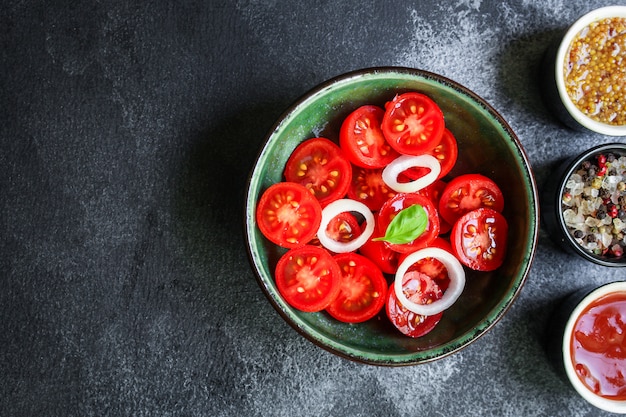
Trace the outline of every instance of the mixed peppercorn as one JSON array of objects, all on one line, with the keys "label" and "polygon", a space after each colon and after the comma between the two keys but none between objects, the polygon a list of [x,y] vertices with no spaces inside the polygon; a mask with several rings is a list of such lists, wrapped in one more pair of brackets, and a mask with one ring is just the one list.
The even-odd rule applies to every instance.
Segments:
[{"label": "mixed peppercorn", "polygon": [[571,234],[578,243],[592,254],[612,258],[621,258],[624,254],[624,250],[626,246],[626,156],[613,153],[597,154],[593,159],[583,161],[578,169],[571,175],[566,184],[562,199],[563,218]]}]

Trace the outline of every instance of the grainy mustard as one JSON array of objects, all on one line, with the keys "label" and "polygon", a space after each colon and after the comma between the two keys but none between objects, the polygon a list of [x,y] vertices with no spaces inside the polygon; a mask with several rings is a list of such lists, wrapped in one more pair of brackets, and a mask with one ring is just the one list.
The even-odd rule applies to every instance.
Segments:
[{"label": "grainy mustard", "polygon": [[610,125],[626,125],[626,18],[607,18],[592,23],[579,32],[572,42],[566,56],[564,72],[566,90],[575,105],[584,113],[593,119]]}]

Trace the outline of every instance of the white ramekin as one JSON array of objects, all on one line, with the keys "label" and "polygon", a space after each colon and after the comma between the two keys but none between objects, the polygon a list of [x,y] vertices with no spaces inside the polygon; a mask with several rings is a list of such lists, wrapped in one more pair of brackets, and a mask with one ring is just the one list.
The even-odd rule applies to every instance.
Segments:
[{"label": "white ramekin", "polygon": [[575,307],[571,313],[566,323],[562,341],[562,347],[563,363],[568,380],[581,397],[594,406],[600,409],[614,413],[626,414],[626,401],[620,401],[608,399],[600,396],[594,393],[585,386],[576,373],[573,364],[570,347],[573,330],[577,319],[586,308],[594,301],[606,295],[614,293],[626,292],[626,282],[614,282],[598,287],[586,295]]},{"label": "white ramekin", "polygon": [[561,40],[556,53],[556,58],[554,62],[554,73],[557,91],[561,101],[567,112],[575,122],[587,129],[604,135],[615,136],[626,136],[626,125],[613,125],[602,123],[591,118],[578,109],[569,97],[565,87],[564,73],[563,69],[569,47],[573,40],[580,31],[590,24],[596,21],[607,18],[616,17],[626,17],[626,6],[609,6],[596,9],[580,17],[574,24],[570,26]]}]

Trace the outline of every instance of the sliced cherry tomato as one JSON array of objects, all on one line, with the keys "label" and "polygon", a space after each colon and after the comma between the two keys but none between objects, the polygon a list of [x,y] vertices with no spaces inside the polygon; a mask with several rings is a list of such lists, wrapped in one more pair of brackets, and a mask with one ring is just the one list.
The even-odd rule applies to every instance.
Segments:
[{"label": "sliced cherry tomato", "polygon": [[382,119],[384,114],[384,110],[378,106],[370,105],[364,105],[351,113],[344,121],[341,126],[339,140],[340,146],[347,158],[355,165],[367,168],[381,168],[385,166],[399,155],[389,144],[384,137],[381,128]]},{"label": "sliced cherry tomato", "polygon": [[303,186],[295,183],[282,182],[271,185],[262,195],[257,206],[256,217],[258,226],[262,234],[273,243],[286,248],[294,248],[308,243],[316,234],[321,222],[322,214],[322,209],[317,199]]},{"label": "sliced cherry tomato", "polygon": [[385,303],[386,299],[387,283],[380,269],[366,257],[353,253],[342,253],[334,257],[341,271],[342,276],[339,295],[335,299],[326,309],[331,316],[340,321],[350,323],[356,323],[363,322],[372,318],[381,310]]},{"label": "sliced cherry tomato", "polygon": [[[447,183],[440,179],[436,181],[436,182],[422,190],[417,192],[428,197],[432,200],[435,207],[438,208],[441,197],[447,185]],[[439,233],[440,235],[448,233],[451,229],[452,225],[440,216],[439,217],[440,225],[440,229]]]},{"label": "sliced cherry tomato", "polygon": [[418,191],[418,193],[427,197],[430,198],[436,208],[439,203],[441,196],[447,185],[447,183],[441,180],[434,181],[434,183],[423,189]]},{"label": "sliced cherry tomato", "polygon": [[374,169],[358,167],[354,167],[351,184],[347,194],[349,198],[362,202],[372,211],[378,211],[383,204],[396,193],[385,184],[382,178],[382,169]]},{"label": "sliced cherry tomato", "polygon": [[450,238],[453,252],[462,264],[472,269],[480,271],[493,271],[502,265],[506,251],[508,228],[508,224],[504,216],[496,211],[488,208],[479,208],[465,214],[457,220],[452,229]]},{"label": "sliced cherry tomato", "polygon": [[398,183],[405,183],[409,182],[414,181],[426,175],[430,172],[430,169],[425,167],[412,167],[402,172],[398,177]]},{"label": "sliced cherry tomato", "polygon": [[[349,242],[361,235],[362,229],[358,219],[350,212],[343,212],[330,220],[326,228],[326,235],[337,242]],[[309,243],[309,244],[322,247],[321,243],[316,235]]]},{"label": "sliced cherry tomato", "polygon": [[[361,235],[362,231],[361,225],[357,217],[350,212],[343,212],[331,219],[326,228],[326,235],[335,241],[344,243],[349,242]],[[309,243],[309,244],[321,247],[323,246],[316,235]]]},{"label": "sliced cherry tomato", "polygon": [[[399,253],[390,249],[383,241],[377,241],[370,239],[359,249],[359,252],[375,263],[384,273],[391,274],[395,274],[398,266]],[[381,236],[381,235],[376,224],[372,237]]]},{"label": "sliced cherry tomato", "polygon": [[[434,258],[424,258],[411,266],[408,270],[416,270],[429,276],[435,280],[444,293],[449,284],[450,280],[446,269],[442,262]],[[446,239],[437,236],[427,247],[434,247],[442,249],[454,255],[450,242]],[[405,253],[399,255],[398,264],[402,263],[405,258],[413,252]]]},{"label": "sliced cherry tomato", "polygon": [[448,129],[445,129],[440,142],[430,153],[433,156],[437,158],[441,166],[441,171],[438,178],[443,178],[451,171],[455,164],[458,156],[458,147],[456,139]]},{"label": "sliced cherry tomato", "polygon": [[500,212],[504,209],[504,200],[502,192],[495,182],[489,178],[480,174],[465,174],[454,178],[448,183],[441,196],[439,204],[439,215],[450,224],[454,224],[456,220],[464,214],[477,208],[484,207]]},{"label": "sliced cherry tomato", "polygon": [[357,218],[351,212],[342,212],[330,221],[326,229],[326,234],[333,239],[339,242],[347,242],[351,241],[357,237],[362,233],[361,227]]},{"label": "sliced cherry tomato", "polygon": [[436,247],[445,250],[450,253],[453,254],[451,243],[450,244],[449,240],[441,237],[436,237],[429,245],[429,247]]},{"label": "sliced cherry tomato", "polygon": [[[448,288],[450,281],[448,274],[447,269],[441,261],[437,259],[428,257],[420,260],[414,264],[409,269],[409,271],[417,271],[427,275],[435,281],[442,291],[444,291]],[[436,247],[445,250],[454,255],[451,245],[448,240],[438,237],[427,246],[430,247]],[[402,263],[403,261],[410,253],[400,254],[398,264]]]},{"label": "sliced cherry tomato", "polygon": [[319,201],[323,208],[331,202],[343,197],[346,193],[351,182],[352,166],[336,144],[325,138],[313,138],[305,141],[296,147],[287,162],[284,172],[285,179],[290,182],[298,183],[305,186]]},{"label": "sliced cherry tomato", "polygon": [[382,130],[385,137],[391,147],[401,154],[418,155],[429,153],[440,143],[445,127],[444,114],[434,101],[424,94],[416,92],[409,92],[396,96],[391,102],[387,104],[382,123]]},{"label": "sliced cherry tomato", "polygon": [[[410,337],[417,338],[425,335],[434,329],[441,319],[443,312],[429,316],[425,316],[414,313],[402,306],[395,295],[394,284],[392,283],[387,292],[386,314],[394,326],[402,333]],[[437,284],[428,276],[417,271],[412,271],[404,275],[403,282],[404,287],[409,289],[410,293],[406,295],[411,301],[422,304],[427,304],[441,298],[443,293]]]},{"label": "sliced cherry tomato", "polygon": [[399,244],[385,243],[391,249],[400,253],[413,252],[418,249],[426,247],[438,236],[440,228],[439,216],[435,207],[431,199],[422,195],[415,193],[398,193],[382,205],[377,220],[377,224],[381,237],[384,236],[387,229],[393,218],[402,210],[417,204],[421,205],[425,210],[428,217],[428,223],[424,232],[414,240],[408,243]]},{"label": "sliced cherry tomato", "polygon": [[325,309],[339,294],[341,287],[341,272],[338,265],[329,252],[322,248],[306,245],[299,248],[289,250],[278,261],[275,271],[275,280],[278,291],[289,305],[304,312],[317,312]]}]

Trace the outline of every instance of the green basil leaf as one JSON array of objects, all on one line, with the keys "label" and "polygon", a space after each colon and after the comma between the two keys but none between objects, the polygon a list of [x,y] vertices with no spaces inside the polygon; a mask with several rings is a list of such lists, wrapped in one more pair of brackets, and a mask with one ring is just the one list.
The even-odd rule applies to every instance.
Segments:
[{"label": "green basil leaf", "polygon": [[425,209],[420,204],[415,204],[400,211],[392,220],[389,224],[385,233],[385,236],[372,239],[378,241],[385,241],[392,244],[405,244],[411,242],[421,235],[425,231],[428,224],[428,215]]}]

